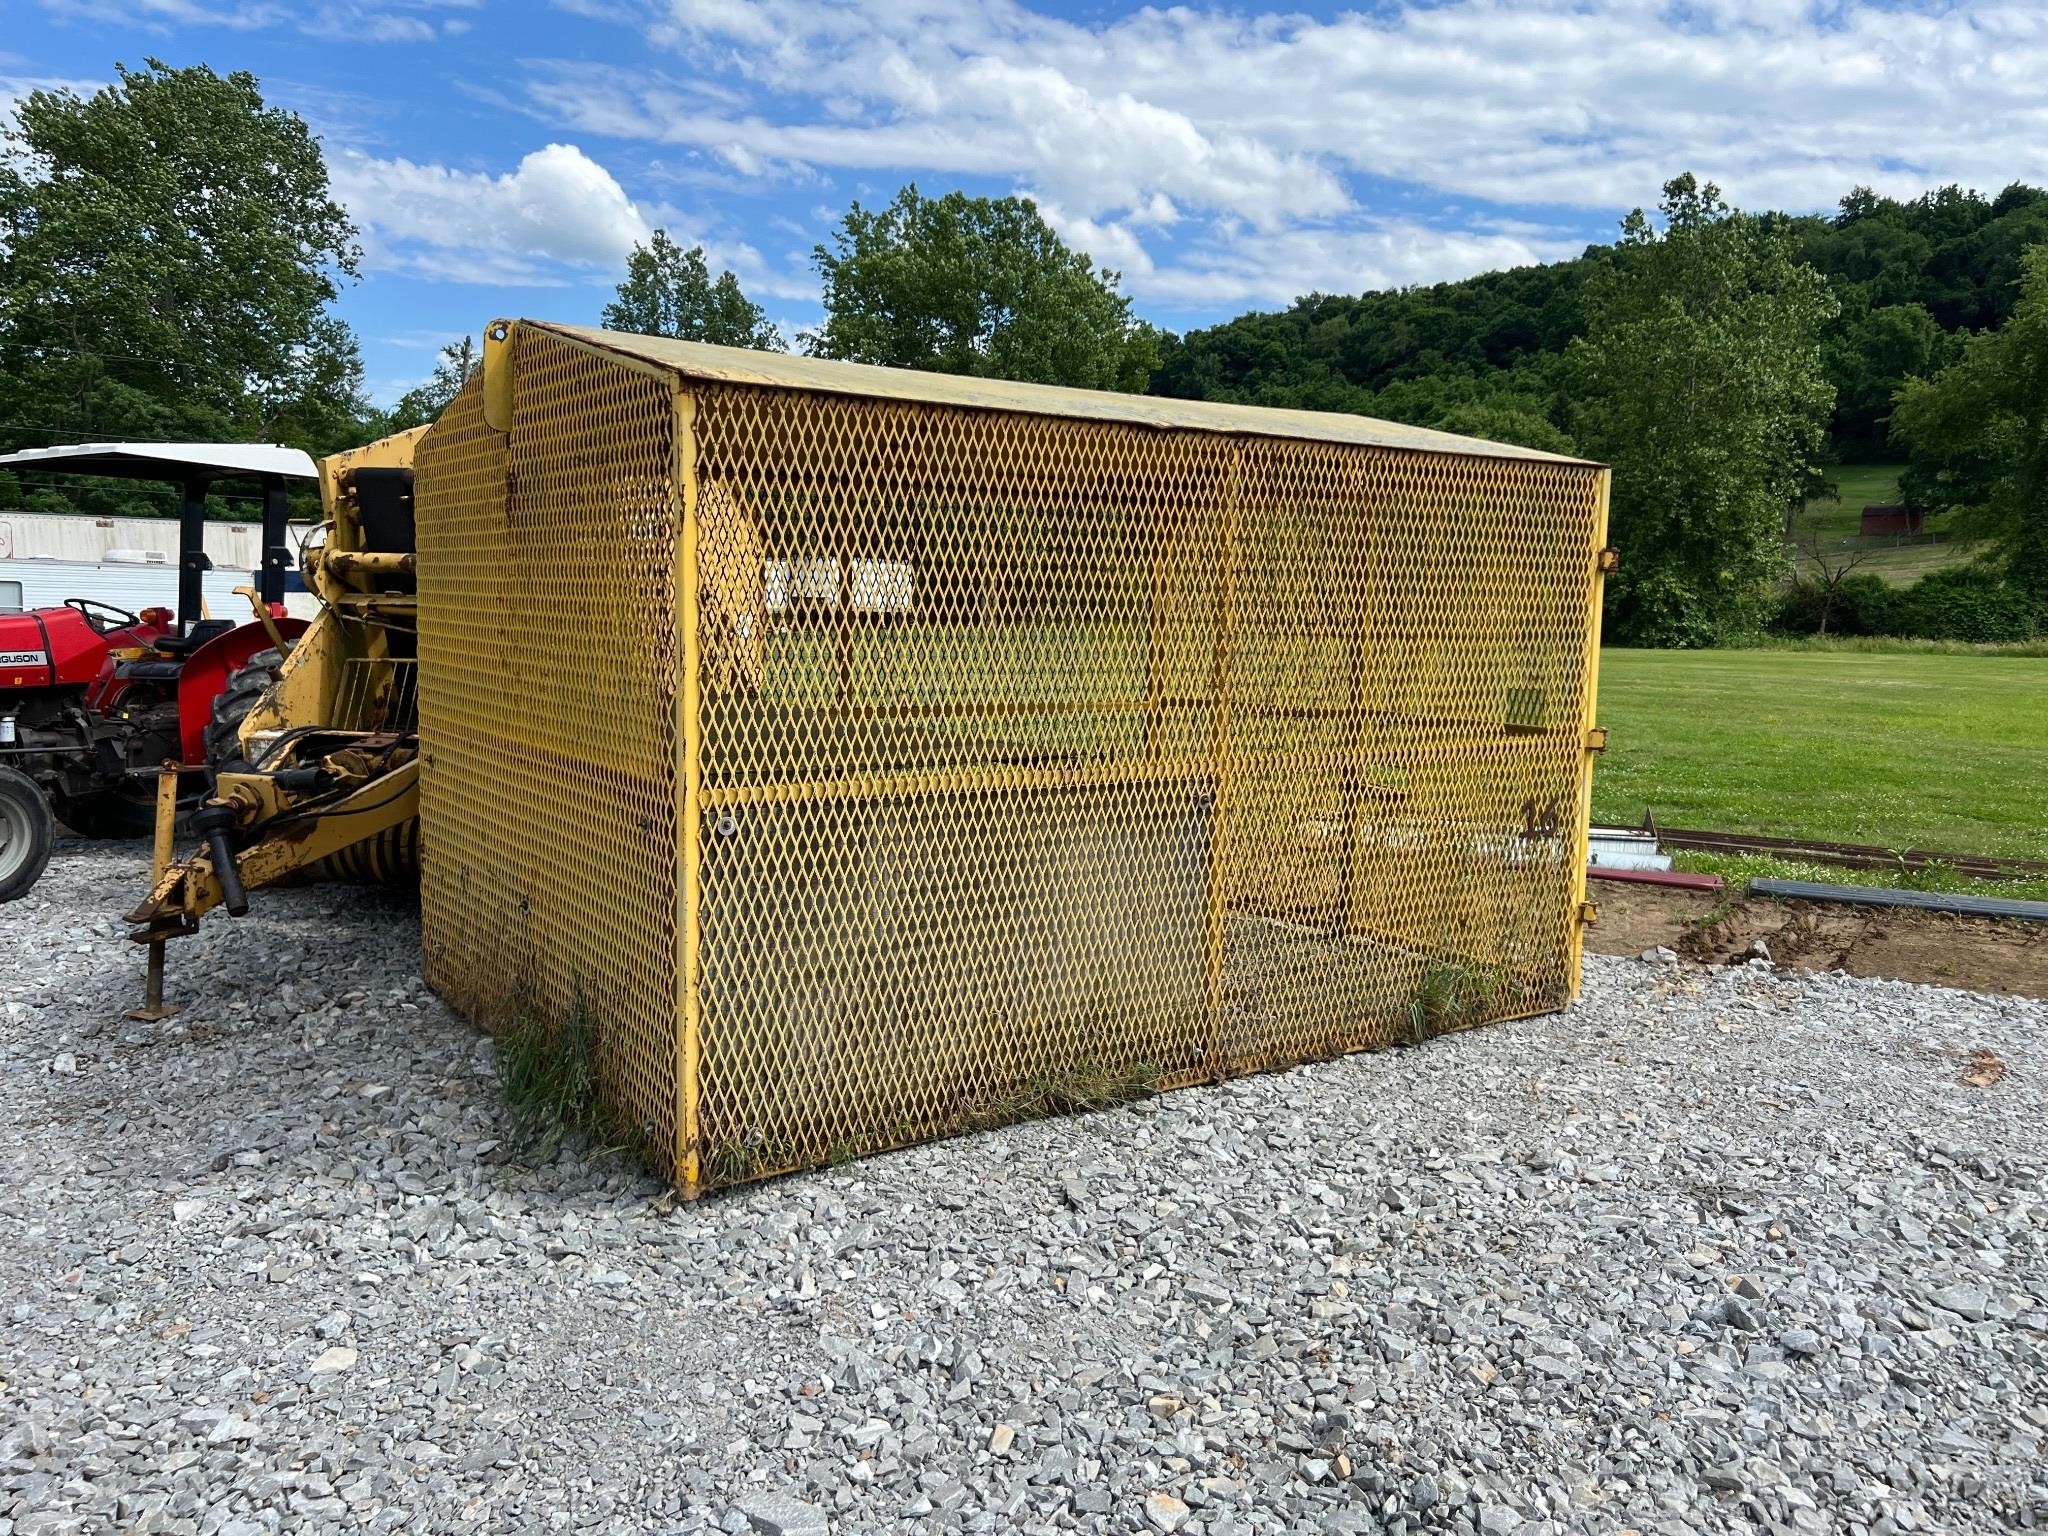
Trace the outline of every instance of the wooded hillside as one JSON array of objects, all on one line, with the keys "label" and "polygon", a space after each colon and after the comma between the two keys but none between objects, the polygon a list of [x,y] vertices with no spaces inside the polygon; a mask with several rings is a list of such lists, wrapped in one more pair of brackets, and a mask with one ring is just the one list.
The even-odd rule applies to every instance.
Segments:
[{"label": "wooded hillside", "polygon": [[[1617,258],[1615,245],[1595,245],[1577,259],[1418,288],[1343,296],[1311,294],[1282,312],[1254,313],[1170,340],[1151,388],[1157,394],[1361,412],[1552,448],[1568,445],[1572,423],[1558,367],[1567,343],[1586,329],[1581,295],[1589,274]],[[1992,197],[1950,186],[1904,202],[1856,189],[1831,217],[1770,215],[1792,232],[1798,254],[1826,277],[1841,306],[1823,332],[1823,361],[1838,394],[1829,437],[1839,459],[1905,459],[1904,448],[1886,435],[1892,396],[1908,379],[1930,376],[1958,355],[1964,334],[2002,326],[2018,301],[2022,251],[2048,239],[2048,190],[2017,184]]]}]

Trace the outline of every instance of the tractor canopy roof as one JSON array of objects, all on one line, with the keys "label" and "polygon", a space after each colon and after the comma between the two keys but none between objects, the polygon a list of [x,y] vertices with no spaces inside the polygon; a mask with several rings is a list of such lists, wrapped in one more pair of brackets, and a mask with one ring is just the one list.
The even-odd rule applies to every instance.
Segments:
[{"label": "tractor canopy roof", "polygon": [[303,451],[273,444],[182,442],[102,442],[34,448],[0,456],[0,467],[60,469],[77,474],[185,482],[230,478],[277,479],[314,479],[318,472],[312,459]]}]

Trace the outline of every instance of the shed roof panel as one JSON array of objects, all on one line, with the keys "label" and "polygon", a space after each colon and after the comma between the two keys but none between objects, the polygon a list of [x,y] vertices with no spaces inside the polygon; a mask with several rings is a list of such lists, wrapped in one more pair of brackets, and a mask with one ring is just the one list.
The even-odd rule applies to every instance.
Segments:
[{"label": "shed roof panel", "polygon": [[735,348],[547,322],[520,321],[593,346],[670,369],[687,378],[723,383],[797,389],[942,405],[1118,422],[1146,427],[1260,436],[1588,466],[1590,461],[1357,415],[1185,400],[927,372]]}]

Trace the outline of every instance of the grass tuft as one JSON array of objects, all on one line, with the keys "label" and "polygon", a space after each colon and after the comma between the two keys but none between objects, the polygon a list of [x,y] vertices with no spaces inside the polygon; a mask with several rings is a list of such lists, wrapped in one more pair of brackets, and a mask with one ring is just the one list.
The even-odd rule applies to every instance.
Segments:
[{"label": "grass tuft", "polygon": [[960,1108],[941,1118],[898,1121],[883,1134],[857,1144],[843,1137],[830,1143],[822,1154],[750,1129],[735,1138],[712,1142],[704,1152],[705,1182],[711,1186],[728,1186],[804,1166],[838,1166],[853,1160],[863,1152],[900,1148],[971,1132],[989,1130],[1030,1120],[1058,1117],[1108,1108],[1157,1094],[1161,1074],[1145,1062],[1122,1066],[1084,1061],[1027,1081],[997,1095]]},{"label": "grass tuft", "polygon": [[1083,1060],[1030,1080],[997,1097],[978,1104],[966,1114],[961,1130],[983,1130],[1030,1120],[1071,1115],[1105,1109],[1151,1096],[1158,1092],[1159,1072],[1150,1063],[1107,1064]]},{"label": "grass tuft", "polygon": [[1501,988],[1502,977],[1495,968],[1454,962],[1432,960],[1425,968],[1409,1007],[1409,1042],[1415,1044],[1474,1025],[1486,1017]]},{"label": "grass tuft", "polygon": [[530,1005],[514,1008],[509,1026],[496,1037],[496,1066],[522,1155],[539,1162],[551,1159],[569,1137],[584,1137],[602,1154],[624,1150],[635,1143],[601,1097],[596,1062],[597,1035],[580,990],[566,1016],[552,1021]]}]

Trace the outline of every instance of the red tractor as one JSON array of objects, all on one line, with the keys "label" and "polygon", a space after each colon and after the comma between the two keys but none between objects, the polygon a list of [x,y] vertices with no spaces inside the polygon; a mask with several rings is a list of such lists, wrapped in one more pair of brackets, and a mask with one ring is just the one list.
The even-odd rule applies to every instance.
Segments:
[{"label": "red tractor", "polygon": [[[315,465],[303,452],[275,446],[222,444],[89,444],[24,451],[0,458],[0,466],[175,482],[181,489],[178,613],[152,606],[133,613],[89,599],[72,598],[61,606],[0,616],[0,903],[24,895],[48,862],[58,819],[85,836],[136,835],[149,829],[160,767],[175,761],[202,791],[210,768],[209,739],[233,752],[235,724],[260,694],[286,643],[307,626],[283,613],[284,579],[293,557],[285,536],[287,485],[316,478]],[[220,480],[255,481],[264,494],[262,563],[255,582],[261,617],[250,623],[203,616],[204,528],[208,490]]]}]

